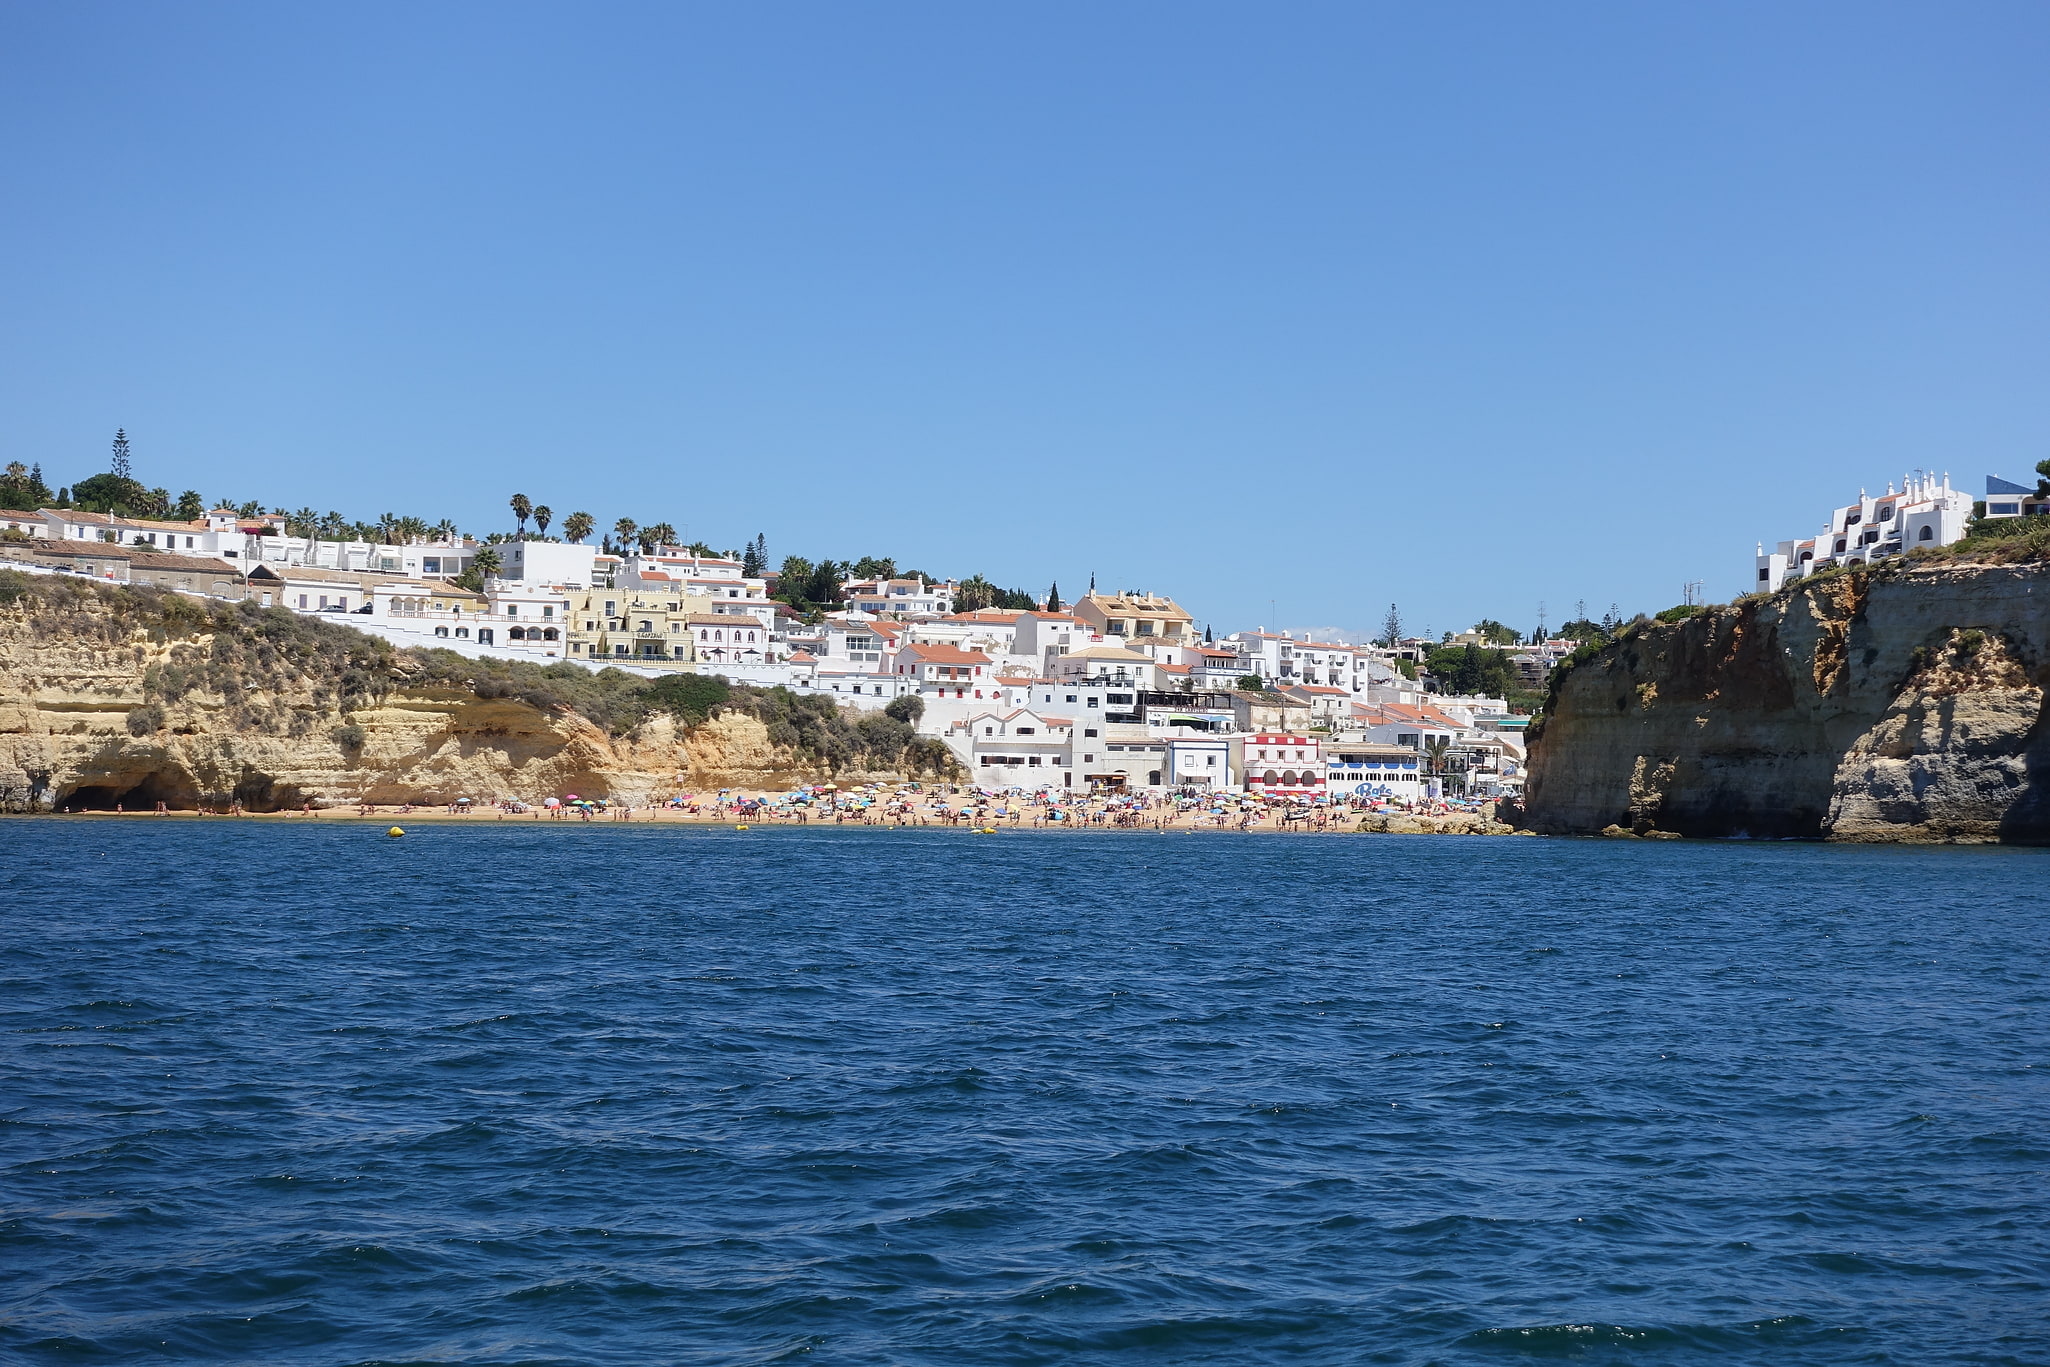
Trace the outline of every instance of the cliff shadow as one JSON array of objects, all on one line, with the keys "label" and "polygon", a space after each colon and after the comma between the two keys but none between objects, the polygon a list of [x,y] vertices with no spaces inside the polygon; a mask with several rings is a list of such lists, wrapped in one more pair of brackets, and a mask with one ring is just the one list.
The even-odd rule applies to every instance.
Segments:
[{"label": "cliff shadow", "polygon": [[1999,827],[1999,841],[2004,844],[2050,846],[2050,697],[2047,697],[2025,742],[2021,758],[2023,779],[2019,795],[2003,815]]},{"label": "cliff shadow", "polygon": [[168,763],[136,773],[125,773],[118,776],[96,776],[95,780],[59,789],[51,800],[51,807],[91,811],[112,811],[118,806],[133,810],[151,810],[160,802],[169,810],[198,810],[200,794],[193,776],[179,764]]}]

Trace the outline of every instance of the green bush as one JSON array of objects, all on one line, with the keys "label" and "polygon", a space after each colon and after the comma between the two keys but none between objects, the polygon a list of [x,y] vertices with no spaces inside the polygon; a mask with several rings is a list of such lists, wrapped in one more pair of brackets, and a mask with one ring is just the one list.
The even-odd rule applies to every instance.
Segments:
[{"label": "green bush", "polygon": [[[615,736],[630,734],[656,712],[669,712],[689,729],[728,709],[761,719],[775,743],[793,748],[799,761],[836,769],[873,768],[951,775],[959,769],[943,742],[917,735],[914,724],[924,705],[916,696],[899,700],[883,713],[849,716],[832,697],[739,685],[696,674],[669,674],[651,680],[613,667],[593,672],[578,665],[467,658],[442,649],[401,649],[342,625],[248,602],[216,602],[149,587],[108,585],[0,571],[0,605],[27,616],[35,633],[46,638],[76,637],[124,646],[143,634],[167,654],[143,673],[145,704],[128,713],[129,730],[140,737],[164,729],[166,707],[196,693],[217,696],[237,726],[259,734],[305,734],[319,716],[271,702],[281,692],[304,690],[329,714],[349,711],[401,688],[444,687],[484,699],[513,699],[544,712],[578,714]],[[367,738],[359,725],[343,724],[328,733],[343,748],[359,748]]]},{"label": "green bush", "polygon": [[1678,605],[1656,613],[1656,620],[1669,623],[1683,621],[1707,611],[1704,605]]}]

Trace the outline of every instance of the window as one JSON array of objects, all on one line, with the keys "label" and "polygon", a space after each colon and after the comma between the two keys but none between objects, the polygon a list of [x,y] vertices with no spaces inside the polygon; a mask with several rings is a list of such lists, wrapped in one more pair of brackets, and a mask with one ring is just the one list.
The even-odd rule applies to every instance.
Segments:
[{"label": "window", "polygon": [[1765,582],[1769,581],[1770,575],[1769,569],[1762,567],[1757,571],[1757,577],[1760,582]]},{"label": "window", "polygon": [[1083,735],[1087,738],[1096,738],[1098,735],[1098,730],[1091,728],[1084,730]]},{"label": "window", "polygon": [[1918,536],[1918,540],[1925,541],[1933,540],[1933,528],[1925,524],[1920,530]]},{"label": "window", "polygon": [[1878,510],[1877,520],[1882,521],[1888,521],[1893,519],[1895,512],[1895,506],[1890,504],[1882,507]]},{"label": "window", "polygon": [[1073,703],[1077,701],[1077,695],[1070,694],[1065,696],[1065,701],[1068,703]]},{"label": "window", "polygon": [[1031,735],[1036,734],[1036,728],[1032,727],[1016,727],[1013,732],[1018,735]]},{"label": "window", "polygon": [[516,604],[507,603],[506,606],[506,615],[509,617],[517,617],[518,608]]},{"label": "window", "polygon": [[1988,503],[1988,513],[1998,515],[2013,515],[2019,513],[2019,505],[2015,503]]},{"label": "window", "polygon": [[1834,542],[1834,549],[1835,553],[1843,553],[1847,547],[1846,539],[1840,538]]}]

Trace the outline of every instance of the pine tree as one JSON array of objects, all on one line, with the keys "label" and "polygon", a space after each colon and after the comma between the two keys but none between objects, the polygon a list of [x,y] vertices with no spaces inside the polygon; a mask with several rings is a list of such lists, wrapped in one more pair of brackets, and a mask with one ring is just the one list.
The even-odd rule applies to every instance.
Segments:
[{"label": "pine tree", "polygon": [[1402,630],[1402,620],[1396,603],[1391,603],[1384,617],[1381,642],[1384,647],[1392,648],[1401,640]]},{"label": "pine tree", "polygon": [[1057,580],[1051,584],[1047,598],[1045,610],[1050,613],[1059,613],[1062,609]]},{"label": "pine tree", "polygon": [[112,454],[111,473],[124,480],[132,478],[129,440],[125,434],[125,429],[118,429],[112,444]]}]

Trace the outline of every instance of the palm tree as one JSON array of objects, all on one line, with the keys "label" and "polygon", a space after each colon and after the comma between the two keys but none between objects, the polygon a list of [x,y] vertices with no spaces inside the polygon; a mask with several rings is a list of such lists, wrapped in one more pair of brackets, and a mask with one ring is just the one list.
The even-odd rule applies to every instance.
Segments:
[{"label": "palm tree", "polygon": [[667,522],[661,522],[641,530],[640,537],[645,552],[652,554],[662,546],[673,544],[677,535],[675,529]]},{"label": "palm tree", "polygon": [[981,574],[975,574],[959,582],[953,603],[957,611],[966,612],[989,607],[994,604],[998,591]]},{"label": "palm tree", "polygon": [[431,529],[422,517],[408,515],[400,520],[399,532],[405,543],[410,544],[425,539]]},{"label": "palm tree", "polygon": [[531,510],[537,529],[537,535],[545,537],[549,525],[553,517],[552,509],[544,505],[537,505]]},{"label": "palm tree", "polygon": [[564,533],[572,543],[580,543],[591,533],[595,526],[595,519],[587,512],[578,511],[570,514],[563,522]]},{"label": "palm tree", "polygon": [[1452,743],[1451,737],[1443,736],[1427,736],[1424,741],[1424,748],[1431,772],[1435,774],[1443,774]]},{"label": "palm tree", "polygon": [[313,539],[318,537],[320,516],[312,507],[303,507],[289,516],[287,526],[288,534]]},{"label": "palm tree", "polygon": [[632,518],[622,517],[613,526],[613,535],[623,549],[629,543],[633,541],[639,529],[637,524]]},{"label": "palm tree", "polygon": [[385,544],[395,544],[400,520],[393,513],[387,512],[380,515],[376,527],[378,534]]},{"label": "palm tree", "polygon": [[452,519],[444,518],[431,529],[433,535],[438,542],[445,543],[453,543],[456,539],[458,530]]},{"label": "palm tree", "polygon": [[524,493],[516,493],[510,498],[509,505],[518,520],[520,537],[524,538],[526,522],[532,513],[533,507],[531,500]]},{"label": "palm tree", "polygon": [[491,578],[502,566],[502,561],[497,551],[488,545],[478,550],[471,565],[481,578]]}]

